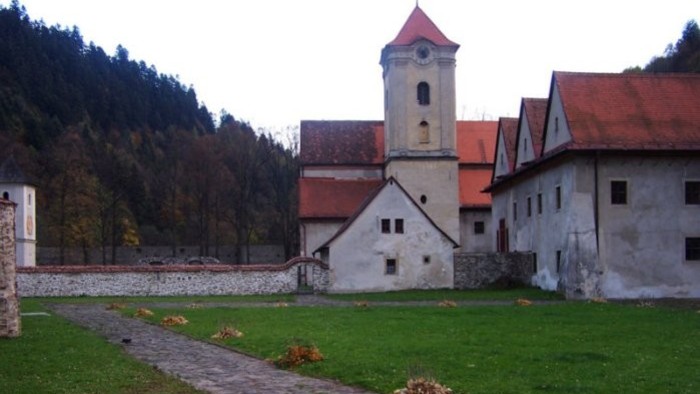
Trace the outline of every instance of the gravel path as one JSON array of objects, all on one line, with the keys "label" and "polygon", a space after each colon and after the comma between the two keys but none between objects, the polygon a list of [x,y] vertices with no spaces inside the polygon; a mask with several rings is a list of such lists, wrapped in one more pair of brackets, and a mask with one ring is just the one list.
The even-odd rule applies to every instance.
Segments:
[{"label": "gravel path", "polygon": [[[287,371],[278,369],[265,362],[216,345],[194,340],[180,334],[131,318],[121,316],[118,312],[106,310],[104,304],[48,304],[48,308],[71,321],[96,332],[112,343],[122,346],[130,355],[167,373],[183,380],[197,388],[212,393],[238,393],[253,394],[257,393],[296,394],[356,394],[369,392],[355,388],[348,387],[332,381],[306,377]],[[124,338],[129,338],[131,342],[126,344],[122,342]]]}]

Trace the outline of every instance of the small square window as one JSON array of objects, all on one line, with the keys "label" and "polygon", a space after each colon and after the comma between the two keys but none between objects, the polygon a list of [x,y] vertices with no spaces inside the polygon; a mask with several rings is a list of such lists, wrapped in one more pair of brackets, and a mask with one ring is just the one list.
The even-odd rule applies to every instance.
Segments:
[{"label": "small square window", "polygon": [[381,219],[381,232],[384,233],[390,233],[391,231],[391,223],[390,219]]},{"label": "small square window", "polygon": [[424,255],[423,258],[423,263],[426,264],[430,264],[431,260],[431,257],[428,255]]},{"label": "small square window", "polygon": [[538,193],[537,198],[537,206],[538,214],[542,214],[542,194],[540,193]]},{"label": "small square window", "polygon": [[475,222],[474,223],[474,234],[484,234],[485,230],[485,223],[482,221],[477,221]]},{"label": "small square window", "polygon": [[531,217],[532,211],[531,197],[528,197],[527,200],[527,216],[530,217]]},{"label": "small square window", "polygon": [[685,261],[700,261],[700,237],[690,237],[685,239]]},{"label": "small square window", "polygon": [[558,185],[555,189],[555,195],[556,205],[556,209],[559,210],[561,209],[561,187],[559,186]]},{"label": "small square window", "polygon": [[627,205],[627,181],[610,181],[611,204],[616,205]]},{"label": "small square window", "polygon": [[690,205],[700,205],[700,181],[685,181],[685,204]]},{"label": "small square window", "polygon": [[386,259],[386,265],[385,274],[390,275],[395,275],[397,272],[397,260],[395,259]]},{"label": "small square window", "polygon": [[395,233],[404,233],[404,223],[403,219],[395,219],[394,225]]}]

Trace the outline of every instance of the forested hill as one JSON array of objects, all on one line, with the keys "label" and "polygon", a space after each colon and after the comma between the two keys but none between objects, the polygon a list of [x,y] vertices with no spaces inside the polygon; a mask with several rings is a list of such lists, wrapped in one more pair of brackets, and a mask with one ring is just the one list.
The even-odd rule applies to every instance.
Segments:
[{"label": "forested hill", "polygon": [[[227,114],[222,115],[217,127],[205,106],[199,104],[194,88],[183,86],[176,78],[158,73],[155,67],[129,59],[127,49],[119,46],[114,56],[108,56],[98,45],[85,43],[77,27],[67,29],[31,20],[22,6],[15,1],[8,7],[0,7],[0,161],[12,155],[37,186],[37,237],[39,246],[81,247],[87,255],[88,248],[97,247],[103,250],[103,259],[91,263],[111,263],[115,247],[122,245],[170,245],[174,254],[181,245],[199,245],[201,255],[217,257],[219,246],[237,244],[241,253],[225,261],[245,262],[245,246],[251,243],[283,243],[288,257],[296,251],[296,183],[298,163],[296,149],[280,143]],[[68,265],[85,261],[63,261]]]},{"label": "forested hill", "polygon": [[669,44],[665,51],[665,55],[652,58],[644,68],[640,68],[639,66],[626,69],[625,72],[654,72],[658,73],[663,72],[700,73],[700,28],[695,20],[690,20],[685,26],[680,39],[674,45]]}]

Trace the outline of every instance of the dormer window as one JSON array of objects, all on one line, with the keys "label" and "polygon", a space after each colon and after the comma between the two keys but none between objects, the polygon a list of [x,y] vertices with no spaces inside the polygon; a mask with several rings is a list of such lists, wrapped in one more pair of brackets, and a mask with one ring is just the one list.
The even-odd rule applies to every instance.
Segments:
[{"label": "dormer window", "polygon": [[417,100],[419,105],[421,105],[426,106],[430,104],[430,88],[427,82],[420,82],[417,86]]}]

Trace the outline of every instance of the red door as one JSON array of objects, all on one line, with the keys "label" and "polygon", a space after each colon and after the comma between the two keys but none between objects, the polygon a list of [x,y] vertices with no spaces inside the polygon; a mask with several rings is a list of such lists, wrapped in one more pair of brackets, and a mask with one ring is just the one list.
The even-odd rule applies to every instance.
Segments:
[{"label": "red door", "polygon": [[508,237],[508,229],[506,225],[505,219],[499,219],[499,227],[497,231],[497,252],[509,252]]}]

